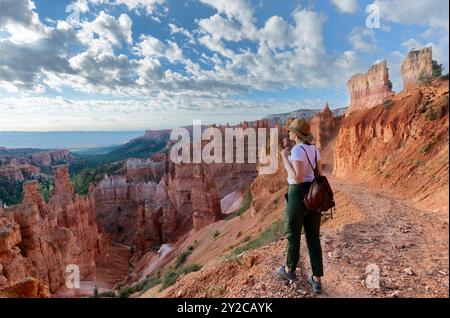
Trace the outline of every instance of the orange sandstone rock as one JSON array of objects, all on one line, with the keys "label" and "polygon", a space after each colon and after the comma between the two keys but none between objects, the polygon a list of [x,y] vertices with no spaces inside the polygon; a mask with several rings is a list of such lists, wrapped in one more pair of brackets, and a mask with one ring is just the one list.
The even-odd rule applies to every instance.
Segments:
[{"label": "orange sandstone rock", "polygon": [[420,79],[431,78],[433,72],[432,51],[432,47],[428,47],[423,49],[411,51],[404,60],[402,65],[401,70],[403,81],[403,85],[404,89],[409,89],[420,84]]},{"label": "orange sandstone rock", "polygon": [[387,65],[386,61],[384,61],[372,66],[366,74],[361,74],[361,73],[353,75],[348,82],[348,89],[350,97],[350,103],[348,107],[347,114],[349,114],[355,111],[363,109],[371,108],[380,104],[389,97],[394,94],[391,89]]}]

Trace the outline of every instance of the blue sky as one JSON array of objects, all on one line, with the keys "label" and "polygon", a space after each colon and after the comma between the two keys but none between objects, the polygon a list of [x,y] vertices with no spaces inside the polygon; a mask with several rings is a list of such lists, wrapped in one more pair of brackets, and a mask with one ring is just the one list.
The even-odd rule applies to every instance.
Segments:
[{"label": "blue sky", "polygon": [[[305,1],[299,0],[80,0],[0,0],[0,130],[46,131],[59,130],[134,130],[168,128],[189,124],[196,118],[208,123],[234,123],[248,119],[256,119],[272,113],[285,112],[301,108],[322,108],[326,101],[333,108],[345,107],[349,101],[345,82],[356,72],[364,72],[377,61],[387,59],[391,79],[397,92],[402,89],[400,66],[409,49],[432,45],[434,58],[448,71],[448,0],[378,0],[372,1],[338,0]],[[374,5],[379,11],[380,25],[371,29],[366,25],[367,5]]]}]

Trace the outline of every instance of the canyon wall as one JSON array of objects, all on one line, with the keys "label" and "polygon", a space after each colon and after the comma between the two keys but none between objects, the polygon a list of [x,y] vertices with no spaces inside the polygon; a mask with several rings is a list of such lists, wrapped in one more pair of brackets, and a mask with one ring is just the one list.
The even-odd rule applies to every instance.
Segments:
[{"label": "canyon wall", "polygon": [[[138,217],[141,209],[146,205],[148,208],[144,211],[148,213],[150,205],[155,211],[155,215],[159,213],[161,207],[165,205],[167,198],[164,181],[162,179],[158,184],[153,181],[143,182],[127,182],[126,177],[119,175],[107,176],[96,186],[91,188],[90,193],[95,200],[96,214],[99,220],[112,239],[114,241],[132,246],[135,241],[138,229],[139,222]],[[160,243],[158,234],[158,239],[153,241],[155,245]],[[170,226],[161,221],[161,225],[170,228]]]},{"label": "canyon wall", "polygon": [[39,176],[40,172],[39,168],[28,163],[20,163],[16,160],[11,160],[10,164],[7,164],[0,166],[0,180],[5,180],[9,182],[21,182],[27,179],[35,178]]},{"label": "canyon wall", "polygon": [[24,196],[23,203],[2,210],[0,216],[0,287],[10,286],[14,284],[28,276],[34,277],[49,287],[51,292],[56,292],[65,282],[66,266],[70,264],[79,265],[81,279],[93,279],[95,275],[95,258],[106,253],[107,239],[103,231],[98,228],[95,218],[95,209],[92,197],[81,197],[74,194],[72,185],[70,184],[68,170],[65,166],[55,168],[55,189],[47,205],[39,192],[39,186],[37,181],[29,181],[24,184]]},{"label": "canyon wall", "polygon": [[352,179],[359,182],[367,182],[380,187],[385,187],[423,203],[428,208],[448,210],[448,80],[437,80],[426,85],[417,86],[415,90],[405,90],[393,97],[391,106],[386,108],[382,105],[356,113],[342,120],[341,127],[335,143],[334,155],[335,159],[333,174],[339,178]]},{"label": "canyon wall", "polygon": [[164,174],[167,168],[167,164],[166,160],[164,156],[158,156],[160,157],[153,156],[153,158],[147,160],[136,158],[131,158],[126,161],[126,177],[127,181],[150,180],[156,179],[160,179]]},{"label": "canyon wall", "polygon": [[420,81],[432,77],[433,71],[432,51],[432,47],[429,47],[418,50],[414,50],[410,52],[404,60],[401,69],[403,84],[404,89],[409,89],[420,84]]},{"label": "canyon wall", "polygon": [[[248,141],[246,138],[244,144],[245,153],[244,157],[245,163],[218,163],[188,163],[174,164],[167,155],[160,153],[146,160],[140,159],[129,159],[126,163],[126,175],[106,176],[99,184],[91,188],[91,192],[96,204],[96,213],[106,230],[114,241],[135,247],[140,253],[152,246],[157,246],[163,243],[172,242],[190,230],[198,230],[222,218],[219,200],[231,192],[241,189],[249,184],[257,175],[256,163],[248,163],[247,153]],[[268,125],[267,119],[254,122],[253,127],[267,129]],[[244,122],[237,126],[244,129],[249,127],[248,123]],[[230,126],[219,126],[223,137],[225,128]],[[237,147],[235,142],[233,149],[234,157]],[[221,150],[225,151],[225,145],[223,141]],[[203,147],[209,141],[203,141]]]},{"label": "canyon wall", "polygon": [[58,150],[46,151],[34,153],[31,154],[31,159],[32,163],[47,166],[57,163],[60,161],[65,160],[70,158],[70,154],[68,150],[66,149],[61,149],[63,150]]},{"label": "canyon wall", "polygon": [[348,89],[350,97],[350,103],[347,110],[347,115],[358,110],[370,108],[378,105],[384,102],[389,97],[393,96],[392,88],[390,82],[386,60],[371,67],[366,74],[359,73],[352,76],[348,82]]}]

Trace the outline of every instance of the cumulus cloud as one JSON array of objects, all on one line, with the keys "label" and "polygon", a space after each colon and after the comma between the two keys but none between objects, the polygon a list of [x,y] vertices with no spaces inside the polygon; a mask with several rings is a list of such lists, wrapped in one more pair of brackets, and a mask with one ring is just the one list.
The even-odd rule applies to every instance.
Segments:
[{"label": "cumulus cloud", "polygon": [[409,24],[424,24],[434,28],[444,28],[448,33],[449,27],[449,2],[444,0],[417,0],[413,1],[403,0],[375,0],[374,4],[378,5],[380,9],[381,18],[398,23]]},{"label": "cumulus cloud", "polygon": [[[0,116],[8,122],[24,113],[27,128],[34,125],[30,117],[42,122],[54,121],[72,128],[70,120],[82,112],[82,120],[89,125],[107,129],[102,120],[136,129],[136,122],[144,128],[163,112],[185,112],[184,120],[191,111],[231,114],[241,114],[235,120],[242,119],[244,115],[253,116],[251,110],[274,112],[278,108],[282,109],[320,106],[324,101],[297,102],[257,101],[246,99],[247,93],[258,91],[274,91],[294,87],[298,89],[334,89],[345,92],[346,81],[353,73],[367,70],[367,61],[361,61],[360,53],[378,49],[374,31],[356,27],[346,36],[353,49],[342,52],[327,51],[324,41],[325,16],[311,9],[300,7],[294,10],[290,17],[272,16],[257,19],[256,9],[246,0],[197,0],[213,10],[212,15],[196,20],[188,27],[171,18],[165,31],[171,33],[167,39],[149,29],[143,34],[133,34],[133,18],[156,19],[163,21],[167,10],[164,0],[80,0],[74,1],[85,14],[77,27],[61,20],[40,19],[31,0],[0,0],[9,5],[0,14],[0,86],[20,94],[42,93],[49,88],[63,93],[66,87],[84,93],[103,93],[109,98],[94,100],[71,100],[60,98],[37,99],[33,97],[0,100]],[[381,9],[381,18],[390,22],[425,25],[428,30],[402,43],[404,52],[397,51],[386,54],[395,88],[400,81],[399,67],[407,50],[432,45],[434,58],[448,68],[448,14],[444,10],[448,2],[437,1],[375,0]],[[355,13],[358,9],[357,1],[331,0],[342,13]],[[42,118],[33,117],[38,112]],[[121,14],[116,12],[129,10]]]},{"label": "cumulus cloud", "polygon": [[147,14],[151,14],[155,12],[157,6],[165,3],[165,0],[116,0],[115,3],[118,4],[123,4],[128,7],[129,10],[135,10],[144,9]]},{"label": "cumulus cloud", "polygon": [[68,45],[78,43],[74,33],[71,29],[57,28],[32,43],[17,43],[7,40],[2,41],[0,47],[0,66],[2,70],[0,73],[0,86],[4,87],[8,90],[21,90],[28,91],[41,92],[45,89],[42,84],[44,71],[53,73],[66,74],[75,74],[66,57]]},{"label": "cumulus cloud", "polygon": [[2,0],[1,4],[0,19],[0,28],[5,28],[13,24],[17,24],[25,26],[30,26],[34,24],[39,24],[37,13],[34,11],[35,5],[32,1],[28,0]]},{"label": "cumulus cloud", "polygon": [[82,25],[83,32],[83,36],[87,36],[92,39],[94,35],[99,37],[100,39],[104,39],[110,43],[114,46],[121,47],[122,43],[126,43],[131,44],[132,42],[132,21],[130,17],[125,14],[121,14],[118,19],[108,14],[103,11],[101,11],[99,15],[91,22],[84,22]]},{"label": "cumulus cloud", "polygon": [[0,14],[0,31],[5,31],[10,34],[9,40],[14,43],[33,42],[42,38],[45,34],[47,30],[43,24],[39,20],[38,14],[35,11],[35,5],[33,1],[29,0],[2,0]]},{"label": "cumulus cloud", "polygon": [[256,31],[255,23],[256,19],[253,10],[248,1],[242,0],[229,0],[225,1],[219,0],[198,0],[201,2],[215,8],[219,14],[223,14],[230,20],[234,20],[239,22],[242,29],[242,33],[246,35],[249,38],[253,38]]},{"label": "cumulus cloud", "polygon": [[200,20],[198,24],[199,24],[201,30],[209,34],[216,40],[220,40],[222,39],[232,41],[238,41],[242,40],[246,36],[241,27],[236,21],[228,19],[218,14],[216,14],[208,18]]},{"label": "cumulus cloud", "polygon": [[352,45],[354,49],[359,51],[368,52],[376,50],[377,48],[375,37],[375,32],[371,29],[359,27],[355,27],[348,36],[348,40]]},{"label": "cumulus cloud", "polygon": [[[79,3],[80,7],[86,8],[90,5],[97,6],[102,5],[106,5],[115,6],[124,5],[129,11],[133,11],[139,13],[142,11],[149,15],[156,13],[158,8],[163,6],[165,4],[165,0],[77,0],[77,3]],[[163,7],[163,11],[165,11],[165,7]]]},{"label": "cumulus cloud", "polygon": [[150,35],[141,35],[140,38],[141,41],[134,46],[134,51],[137,55],[142,57],[161,58],[165,57],[172,63],[183,60],[183,54],[177,43],[169,40],[167,42],[163,42],[156,38]]},{"label": "cumulus cloud", "polygon": [[[246,2],[237,0],[224,3],[219,1],[201,0],[217,10],[211,17],[198,21],[199,29],[191,33],[173,24],[169,26],[172,33],[190,34],[192,42],[213,53],[202,53],[198,63],[185,56],[177,43],[170,40],[160,40],[149,34],[141,35],[135,44],[132,38],[132,20],[125,14],[115,17],[102,11],[92,20],[83,20],[78,30],[64,21],[56,21],[56,27],[50,30],[43,41],[27,47],[9,42],[0,49],[5,51],[0,60],[6,71],[2,73],[0,80],[3,87],[43,91],[46,86],[59,91],[66,86],[83,92],[111,94],[116,96],[129,95],[145,96],[170,90],[187,96],[185,100],[189,100],[190,96],[206,91],[210,97],[223,97],[261,89],[277,89],[292,86],[305,88],[329,85],[342,85],[342,78],[333,83],[333,76],[327,75],[327,70],[335,74],[351,69],[352,59],[347,59],[347,63],[338,63],[339,57],[327,57],[323,43],[323,25],[326,18],[311,10],[296,10],[292,13],[293,23],[289,23],[281,17],[275,16],[268,19],[259,30],[256,26],[253,11]],[[239,41],[245,38],[253,42],[254,49],[241,47],[236,50],[228,47],[223,41]],[[126,43],[134,55],[116,54],[116,49],[121,48]],[[24,54],[33,56],[36,62],[25,66],[19,64],[25,59]],[[77,45],[83,48],[77,52],[70,52],[69,45]],[[164,61],[183,67],[176,70],[169,68]],[[208,67],[204,68],[198,64],[201,60]]]},{"label": "cumulus cloud", "polygon": [[[127,55],[114,55],[113,47],[121,47],[123,43],[132,44],[131,19],[125,14],[120,15],[117,19],[107,14],[102,11],[92,22],[84,21],[79,29],[75,29],[65,21],[58,20],[55,27],[46,27],[41,36],[31,43],[16,43],[11,36],[3,40],[0,46],[0,65],[2,69],[0,76],[0,85],[10,91],[18,90],[22,92],[43,92],[46,86],[59,90],[65,85],[87,92],[110,92],[119,87],[129,87],[134,82],[132,77],[135,63],[129,60]],[[70,46],[86,47],[85,51],[71,55]],[[33,12],[34,6],[27,6],[28,10]],[[43,25],[38,19],[34,24]],[[4,23],[5,28],[11,25]],[[7,21],[16,21],[9,18]]]},{"label": "cumulus cloud", "polygon": [[270,48],[275,49],[284,49],[289,42],[289,40],[287,37],[289,27],[286,21],[282,18],[277,16],[273,16],[267,20],[264,26],[260,31],[261,39],[263,42],[267,44]]},{"label": "cumulus cloud", "polygon": [[350,14],[354,13],[358,10],[359,6],[358,5],[357,0],[331,0],[331,1],[337,8],[340,12],[345,13],[350,13]]},{"label": "cumulus cloud", "polygon": [[72,57],[69,61],[72,68],[77,72],[75,76],[63,76],[60,78],[63,84],[69,85],[77,89],[91,92],[112,93],[117,91],[121,88],[131,87],[133,84],[132,71],[135,67],[134,61],[130,61],[126,55],[121,54],[117,56],[113,54],[103,53],[97,54],[89,50]]},{"label": "cumulus cloud", "polygon": [[194,38],[193,37],[191,33],[187,30],[172,23],[169,23],[170,33],[173,34],[181,34],[190,39]]},{"label": "cumulus cloud", "polygon": [[444,67],[448,72],[449,66],[449,2],[444,0],[418,0],[414,1],[400,0],[375,0],[375,4],[379,6],[382,19],[403,24],[411,24],[427,26],[428,28],[421,36],[426,39],[430,39],[434,36],[436,40],[425,42],[412,38],[404,42],[402,46],[406,48],[406,52],[413,48],[418,49],[427,46],[433,46],[433,58],[444,65]]}]

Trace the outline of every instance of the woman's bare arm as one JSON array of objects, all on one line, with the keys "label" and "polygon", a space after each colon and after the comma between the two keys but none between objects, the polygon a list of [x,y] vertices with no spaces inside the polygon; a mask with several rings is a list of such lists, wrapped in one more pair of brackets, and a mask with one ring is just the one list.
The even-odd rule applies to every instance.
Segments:
[{"label": "woman's bare arm", "polygon": [[286,171],[287,171],[288,175],[295,175],[296,173],[294,169],[291,164],[291,162],[287,159],[287,155],[283,155],[282,153],[282,157]]},{"label": "woman's bare arm", "polygon": [[292,162],[292,166],[295,171],[294,176],[295,174],[294,180],[297,184],[302,182],[304,171],[302,162],[297,160],[293,160]]},{"label": "woman's bare arm", "polygon": [[321,175],[323,175],[322,164],[320,159],[317,163],[318,171],[319,171],[319,175],[323,176]]}]

